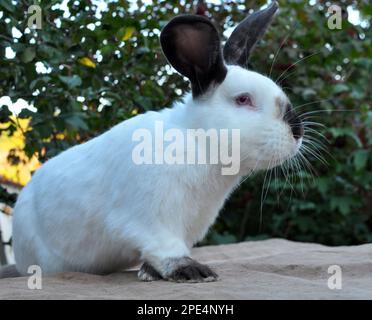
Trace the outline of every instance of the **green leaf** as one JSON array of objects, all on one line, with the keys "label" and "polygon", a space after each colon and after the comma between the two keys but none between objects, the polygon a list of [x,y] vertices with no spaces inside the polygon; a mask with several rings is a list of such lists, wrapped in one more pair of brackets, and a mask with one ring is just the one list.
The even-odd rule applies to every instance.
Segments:
[{"label": "green leaf", "polygon": [[15,6],[13,5],[11,0],[1,0],[0,5],[2,7],[8,11],[13,12],[11,13],[15,12]]},{"label": "green leaf", "polygon": [[299,206],[299,209],[302,210],[308,210],[316,208],[316,207],[315,203],[311,202],[303,202],[305,203],[301,203]]},{"label": "green leaf", "polygon": [[353,156],[354,161],[354,165],[356,170],[359,171],[365,168],[367,163],[369,153],[371,153],[367,150],[358,150],[354,152],[354,158]]},{"label": "green leaf", "polygon": [[66,84],[71,88],[74,88],[80,86],[82,83],[82,81],[80,77],[76,75],[72,75],[74,76],[59,76],[59,79]]},{"label": "green leaf", "polygon": [[51,80],[51,77],[49,76],[42,76],[42,77],[34,79],[30,84],[30,90],[34,90],[36,87],[41,86],[47,83]]},{"label": "green leaf", "polygon": [[342,136],[348,136],[352,138],[356,143],[359,146],[357,147],[362,147],[363,145],[355,131],[351,128],[339,128],[335,127],[333,128],[329,128],[329,132],[336,138]]},{"label": "green leaf", "polygon": [[351,212],[351,208],[354,204],[354,199],[349,196],[346,196],[346,195],[342,197],[336,196],[338,197],[332,197],[331,200],[331,207],[334,211],[334,209],[338,209],[338,210],[341,214],[345,216],[349,214]]},{"label": "green leaf", "polygon": [[313,218],[312,218],[308,216],[299,216],[296,221],[296,223],[299,228],[302,232],[306,232],[314,226],[314,222]]},{"label": "green leaf", "polygon": [[214,241],[219,244],[224,244],[233,243],[237,241],[237,239],[235,235],[225,232],[224,234],[218,234],[216,233],[212,235],[213,241]]},{"label": "green leaf", "polygon": [[333,93],[337,94],[340,93],[349,91],[349,87],[347,85],[343,84],[336,84],[333,88]]},{"label": "green leaf", "polygon": [[307,89],[303,90],[302,95],[305,100],[308,100],[314,97],[315,95],[316,97],[317,92],[313,89],[309,88],[305,88]]},{"label": "green leaf", "polygon": [[66,123],[67,123],[73,127],[77,129],[89,130],[89,128],[85,121],[79,116],[75,114],[65,119]]},{"label": "green leaf", "polygon": [[36,56],[36,52],[34,47],[27,47],[22,53],[20,58],[22,62],[27,63],[31,62],[35,57]]}]

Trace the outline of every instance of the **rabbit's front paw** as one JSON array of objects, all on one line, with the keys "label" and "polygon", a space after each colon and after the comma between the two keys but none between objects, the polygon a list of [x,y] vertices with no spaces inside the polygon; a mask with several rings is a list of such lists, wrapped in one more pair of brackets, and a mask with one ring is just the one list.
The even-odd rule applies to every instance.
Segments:
[{"label": "rabbit's front paw", "polygon": [[201,264],[198,262],[188,257],[184,257],[186,258],[172,259],[172,264],[174,268],[172,272],[165,278],[168,280],[178,282],[210,282],[218,280],[218,276],[209,266]]},{"label": "rabbit's front paw", "polygon": [[138,273],[138,278],[142,281],[154,281],[162,279],[162,276],[149,264],[145,262],[144,262],[141,267]]}]

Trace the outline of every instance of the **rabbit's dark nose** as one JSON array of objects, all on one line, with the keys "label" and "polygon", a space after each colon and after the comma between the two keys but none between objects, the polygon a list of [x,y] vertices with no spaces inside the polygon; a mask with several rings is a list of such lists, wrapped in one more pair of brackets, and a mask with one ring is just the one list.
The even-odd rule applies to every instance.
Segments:
[{"label": "rabbit's dark nose", "polygon": [[293,135],[295,139],[298,139],[302,137],[304,133],[304,129],[303,124],[300,118],[295,112],[291,104],[287,104],[285,113],[283,119],[284,121],[288,123],[291,129]]}]

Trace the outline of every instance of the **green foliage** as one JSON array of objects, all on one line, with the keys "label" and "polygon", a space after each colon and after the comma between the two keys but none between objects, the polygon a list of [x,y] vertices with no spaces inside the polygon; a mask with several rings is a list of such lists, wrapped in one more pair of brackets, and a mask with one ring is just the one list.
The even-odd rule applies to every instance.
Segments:
[{"label": "green foliage", "polygon": [[[372,65],[371,30],[368,24],[355,26],[347,21],[346,6],[359,10],[361,19],[367,20],[371,17],[372,7],[369,1],[331,1],[344,9],[342,30],[330,30],[327,26],[327,5],[322,1],[313,5],[304,0],[280,1],[281,10],[265,37],[257,47],[250,63],[250,67],[275,79],[279,77],[294,106],[302,113],[315,110],[331,110],[308,115],[308,121],[321,122],[325,127],[311,127],[328,140],[325,148],[329,154],[322,152],[329,165],[323,165],[317,155],[307,154],[308,162],[296,176],[290,167],[285,170],[290,176],[286,178],[278,171],[260,174],[246,180],[230,199],[207,238],[205,243],[223,243],[270,237],[282,237],[303,241],[314,241],[332,245],[364,243],[372,240],[372,175],[371,168],[372,138],[371,83]],[[178,75],[170,72],[159,46],[159,31],[174,14],[194,12],[193,6],[187,1],[155,1],[150,5],[137,1],[139,9],[133,10],[127,1],[108,2],[108,10],[96,15],[96,8],[91,1],[68,1],[69,17],[55,5],[61,1],[37,1],[42,8],[43,20],[42,29],[25,32],[27,25],[27,8],[33,1],[0,1],[0,40],[0,96],[9,95],[14,103],[20,97],[38,107],[38,113],[22,110],[20,118],[31,117],[32,130],[26,133],[26,153],[30,156],[37,153],[42,162],[72,145],[83,142],[135,114],[169,106],[188,89],[188,84]],[[265,1],[235,1],[220,5],[207,2],[209,13],[221,30],[232,27],[246,15],[249,8],[258,9]],[[8,124],[9,112],[4,107],[0,111],[0,121]],[[17,55],[12,59],[4,59],[6,47],[10,47]],[[35,66],[37,62],[43,63],[50,73],[38,73]],[[12,35],[13,26],[23,33],[17,40]],[[7,130],[12,133],[18,123],[10,122]],[[309,130],[308,135],[322,139],[317,133]],[[271,71],[274,54],[276,58]]]}]

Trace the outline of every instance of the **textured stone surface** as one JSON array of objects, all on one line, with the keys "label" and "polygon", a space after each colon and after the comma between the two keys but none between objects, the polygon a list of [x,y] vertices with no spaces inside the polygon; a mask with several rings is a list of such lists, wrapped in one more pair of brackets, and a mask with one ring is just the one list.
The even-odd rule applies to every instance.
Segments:
[{"label": "textured stone surface", "polygon": [[[277,239],[270,240],[197,248],[193,252],[193,257],[204,263],[208,263],[220,275],[220,280],[216,282],[202,283],[175,283],[163,281],[149,282],[140,282],[137,278],[136,271],[128,271],[104,276],[100,276],[78,273],[65,273],[43,278],[43,290],[28,290],[27,285],[27,277],[0,280],[0,299],[185,299],[372,299],[372,244],[344,247],[328,247],[317,244],[299,243]],[[342,290],[330,290],[327,285],[328,278],[332,275],[327,272],[329,265],[339,265],[342,269]]]}]

